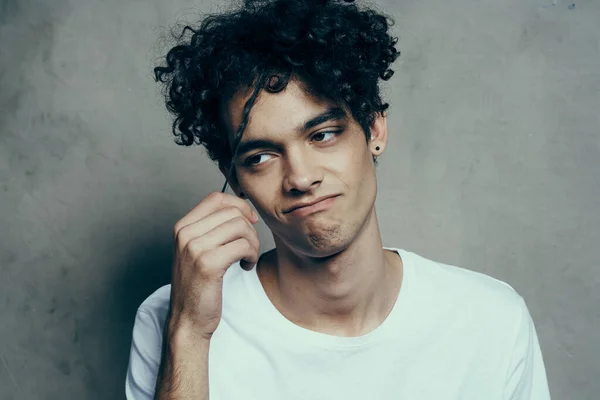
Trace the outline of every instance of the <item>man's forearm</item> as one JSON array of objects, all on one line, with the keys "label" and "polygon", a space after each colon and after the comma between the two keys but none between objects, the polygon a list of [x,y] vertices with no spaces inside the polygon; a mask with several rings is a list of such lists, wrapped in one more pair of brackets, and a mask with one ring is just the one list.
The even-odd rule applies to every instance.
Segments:
[{"label": "man's forearm", "polygon": [[210,341],[204,338],[200,338],[194,335],[188,330],[167,326],[165,329],[162,360],[157,379],[155,395],[155,400],[209,400],[208,369],[208,357]]}]

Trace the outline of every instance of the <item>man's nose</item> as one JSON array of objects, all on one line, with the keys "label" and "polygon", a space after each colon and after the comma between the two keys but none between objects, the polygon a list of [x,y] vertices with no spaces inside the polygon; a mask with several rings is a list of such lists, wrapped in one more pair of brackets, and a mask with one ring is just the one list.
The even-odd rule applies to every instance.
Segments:
[{"label": "man's nose", "polygon": [[287,157],[283,182],[284,190],[288,192],[296,191],[305,192],[310,190],[319,185],[323,179],[323,168],[317,161],[315,158],[306,152],[297,151]]}]

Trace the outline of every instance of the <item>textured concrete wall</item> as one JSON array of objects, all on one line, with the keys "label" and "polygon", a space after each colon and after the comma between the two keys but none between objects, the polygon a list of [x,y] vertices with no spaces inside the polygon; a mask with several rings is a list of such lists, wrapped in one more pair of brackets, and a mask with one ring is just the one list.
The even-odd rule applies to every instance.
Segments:
[{"label": "textured concrete wall", "polygon": [[[0,0],[0,399],[121,399],[135,307],[153,290],[169,280],[172,224],[211,191],[220,189],[222,181],[217,170],[199,148],[178,148],[171,139],[168,119],[151,78],[152,63],[161,52],[155,40],[176,18],[211,9],[209,3],[180,1]],[[484,272],[512,284],[526,299],[536,323],[554,399],[600,399],[600,165],[600,1],[524,0],[483,1],[465,0],[379,1],[379,5],[395,17],[402,51],[392,83],[386,89],[391,104],[389,148],[380,163],[378,207],[385,245],[403,247],[433,259]],[[265,249],[273,244],[264,226],[260,229]]]}]

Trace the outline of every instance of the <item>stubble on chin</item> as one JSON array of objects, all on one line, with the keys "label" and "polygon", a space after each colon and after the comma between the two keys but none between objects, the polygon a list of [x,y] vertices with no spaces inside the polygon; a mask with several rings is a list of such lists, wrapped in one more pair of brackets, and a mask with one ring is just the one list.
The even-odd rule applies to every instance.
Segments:
[{"label": "stubble on chin", "polygon": [[340,240],[340,236],[339,227],[328,230],[318,232],[312,232],[307,235],[307,238],[313,248],[320,250],[324,250],[331,247],[336,245]]}]

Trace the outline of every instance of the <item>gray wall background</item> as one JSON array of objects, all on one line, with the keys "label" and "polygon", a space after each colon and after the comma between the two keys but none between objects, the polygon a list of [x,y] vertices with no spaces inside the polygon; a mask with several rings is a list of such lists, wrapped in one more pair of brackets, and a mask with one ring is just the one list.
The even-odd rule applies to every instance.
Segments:
[{"label": "gray wall background", "polygon": [[[214,10],[215,3],[184,1],[0,0],[0,399],[122,399],[134,312],[143,299],[169,279],[172,225],[208,193],[220,189],[223,179],[199,147],[179,148],[170,134],[170,121],[151,78],[151,67],[164,50],[156,41],[178,19],[194,20],[200,11]],[[467,0],[378,1],[380,7],[396,18],[402,53],[386,91],[390,104],[390,146],[380,161],[377,205],[385,244],[411,250],[432,259],[480,271],[509,283],[525,298],[536,323],[554,399],[600,399],[600,54],[600,1],[525,0],[481,1]],[[259,230],[265,250],[273,244],[264,224]]]}]

